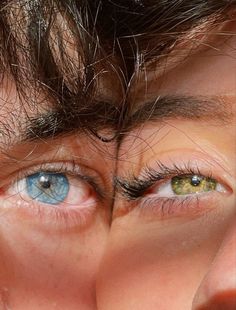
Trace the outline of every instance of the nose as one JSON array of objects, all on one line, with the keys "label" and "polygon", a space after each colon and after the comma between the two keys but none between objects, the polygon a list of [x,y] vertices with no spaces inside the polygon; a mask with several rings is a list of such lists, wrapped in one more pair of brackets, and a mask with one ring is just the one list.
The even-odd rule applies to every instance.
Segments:
[{"label": "nose", "polygon": [[233,223],[229,229],[213,262],[207,274],[203,280],[194,298],[192,310],[236,310],[236,219]]}]

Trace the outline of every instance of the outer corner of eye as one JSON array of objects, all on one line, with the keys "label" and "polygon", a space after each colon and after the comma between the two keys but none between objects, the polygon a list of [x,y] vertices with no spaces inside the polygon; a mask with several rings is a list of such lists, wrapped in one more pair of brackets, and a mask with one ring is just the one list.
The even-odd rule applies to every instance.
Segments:
[{"label": "outer corner of eye", "polygon": [[228,196],[236,192],[236,183],[235,179],[230,177],[230,179],[227,175],[223,175],[224,176],[220,179],[218,179],[217,185],[216,187],[216,191],[222,194],[224,194]]},{"label": "outer corner of eye", "polygon": [[229,195],[231,195],[234,191],[235,193],[236,187],[235,190],[233,185],[232,187],[233,182],[217,182],[216,189],[216,191],[222,194]]}]

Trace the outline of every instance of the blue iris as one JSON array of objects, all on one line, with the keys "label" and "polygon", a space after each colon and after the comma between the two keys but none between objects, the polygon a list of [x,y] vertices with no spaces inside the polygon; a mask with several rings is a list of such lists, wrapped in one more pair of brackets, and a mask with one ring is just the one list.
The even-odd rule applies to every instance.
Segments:
[{"label": "blue iris", "polygon": [[43,172],[39,172],[26,177],[26,186],[27,194],[33,199],[43,203],[50,204],[57,204],[64,201],[68,194],[69,190],[69,183],[68,179],[65,175],[61,173]]}]

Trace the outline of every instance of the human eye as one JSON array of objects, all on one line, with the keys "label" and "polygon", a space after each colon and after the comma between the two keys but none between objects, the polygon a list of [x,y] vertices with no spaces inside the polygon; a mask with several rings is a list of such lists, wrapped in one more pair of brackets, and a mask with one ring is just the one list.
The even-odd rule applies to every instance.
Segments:
[{"label": "human eye", "polygon": [[179,196],[198,195],[206,193],[213,191],[224,192],[224,187],[212,177],[204,176],[200,174],[181,174],[173,177],[168,181],[161,185],[158,189],[158,195],[164,197],[162,196],[169,197],[173,197],[177,195]]},{"label": "human eye", "polygon": [[17,175],[9,185],[5,185],[1,188],[0,197],[4,202],[5,208],[11,209],[15,209],[25,216],[31,218],[33,217],[45,223],[60,227],[64,225],[69,226],[84,226],[91,220],[99,204],[103,198],[102,185],[98,176],[94,171],[84,169],[80,166],[71,162],[65,162],[61,163],[49,163],[41,164],[17,173]]},{"label": "human eye", "polygon": [[139,177],[132,177],[129,181],[122,179],[117,179],[118,187],[123,195],[126,199],[125,207],[127,212],[134,210],[142,211],[142,215],[149,214],[159,216],[166,218],[178,216],[197,215],[207,212],[219,205],[220,199],[230,194],[230,187],[217,175],[213,175],[211,169],[199,163],[199,165],[195,162],[188,161],[187,164],[183,163],[179,165],[175,163],[167,165],[159,161],[156,163],[155,168],[147,167],[144,169]]}]

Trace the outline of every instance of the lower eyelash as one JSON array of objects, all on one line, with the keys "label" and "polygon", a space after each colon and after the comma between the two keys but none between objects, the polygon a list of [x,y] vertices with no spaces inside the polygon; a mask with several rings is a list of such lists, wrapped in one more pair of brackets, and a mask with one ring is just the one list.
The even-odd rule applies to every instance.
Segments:
[{"label": "lower eyelash", "polygon": [[[75,227],[83,228],[92,219],[96,208],[96,201],[95,201],[89,205],[80,208],[74,207],[62,208],[64,207],[56,207],[48,205],[46,207],[37,202],[33,200],[29,201],[22,199],[13,204],[15,208],[16,206],[19,213],[25,220],[29,219],[29,222],[32,222],[32,218],[37,218],[39,223],[43,223],[47,225],[47,224],[54,229],[63,229],[63,230]],[[36,223],[34,220],[34,226]]]},{"label": "lower eyelash", "polygon": [[174,213],[179,211],[180,209],[182,210],[189,206],[191,201],[193,200],[193,197],[187,197],[183,199],[176,198],[172,198],[156,197],[158,198],[151,197],[153,198],[149,197],[141,200],[139,206],[138,206],[141,210],[141,212],[146,212],[148,208],[149,210],[147,211],[151,211],[151,212],[156,214],[157,213],[161,215],[161,216],[170,215]]},{"label": "lower eyelash", "polygon": [[141,216],[144,215],[144,216],[149,215],[152,217],[155,216],[165,219],[166,218],[176,217],[184,215],[194,216],[204,212],[206,213],[212,209],[213,204],[209,202],[210,198],[202,194],[200,198],[199,195],[189,195],[184,197],[174,197],[169,198],[165,197],[155,197],[157,198],[151,196],[146,198],[141,199],[138,203],[136,202],[135,208],[137,208]]},{"label": "lower eyelash", "polygon": [[50,207],[46,209],[45,207],[43,210],[43,206],[39,205],[32,211],[38,213],[43,221],[48,221],[52,226],[54,223],[55,227],[59,223],[60,226],[65,227],[68,229],[70,227],[79,227],[83,228],[86,225],[88,225],[88,219],[90,219],[94,213],[96,207],[94,204],[90,206],[82,208],[70,208],[66,209],[60,208],[56,208]]}]

